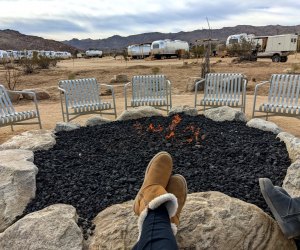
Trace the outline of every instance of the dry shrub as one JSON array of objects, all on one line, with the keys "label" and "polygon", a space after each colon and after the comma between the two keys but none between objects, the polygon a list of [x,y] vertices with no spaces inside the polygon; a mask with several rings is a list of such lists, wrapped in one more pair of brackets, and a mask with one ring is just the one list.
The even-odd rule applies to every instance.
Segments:
[{"label": "dry shrub", "polygon": [[160,73],[160,68],[158,67],[152,67],[151,70],[152,74],[156,75]]}]

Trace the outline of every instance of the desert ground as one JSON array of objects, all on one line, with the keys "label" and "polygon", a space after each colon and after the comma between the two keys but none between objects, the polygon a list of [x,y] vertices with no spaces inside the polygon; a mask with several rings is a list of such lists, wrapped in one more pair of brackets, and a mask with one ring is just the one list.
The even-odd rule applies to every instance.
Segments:
[{"label": "desert ground", "polygon": [[[203,59],[190,59],[180,60],[176,59],[156,60],[134,60],[126,61],[122,58],[104,57],[104,58],[64,60],[57,63],[57,66],[49,69],[38,69],[32,74],[27,75],[23,74],[18,78],[19,82],[16,89],[20,90],[37,88],[45,90],[50,94],[51,98],[47,100],[39,100],[39,107],[41,115],[43,129],[53,129],[56,123],[62,120],[59,92],[57,88],[58,81],[68,79],[94,77],[101,83],[112,84],[115,88],[117,112],[119,115],[124,109],[124,95],[123,91],[125,82],[114,83],[110,83],[111,79],[116,75],[121,74],[127,75],[129,80],[133,75],[149,74],[153,73],[154,68],[158,68],[160,74],[166,75],[172,84],[172,96],[173,106],[182,105],[188,105],[193,106],[194,97],[194,93],[187,91],[186,86],[192,77],[200,77],[200,64]],[[215,57],[211,59],[211,68],[213,72],[234,72],[246,74],[248,80],[247,91],[246,114],[248,118],[251,118],[253,105],[253,96],[255,85],[262,81],[270,79],[271,74],[276,73],[285,73],[292,68],[296,64],[300,64],[300,55],[290,55],[287,63],[274,63],[269,59],[260,59],[256,62],[248,62],[236,63],[232,62],[233,58],[221,58]],[[284,130],[300,137],[300,120],[295,118],[277,116],[269,118]],[[14,126],[14,132],[8,126],[0,128],[0,144],[4,142],[13,136],[21,133],[27,130],[38,129],[38,125]],[[30,110],[33,106],[33,102],[26,100],[20,100],[15,106],[17,110]],[[266,98],[268,89],[264,88],[259,93],[258,104],[262,103]],[[6,85],[5,70],[1,64],[0,69],[0,84]],[[73,120],[83,125],[90,115],[86,115]],[[109,99],[111,96],[104,95],[103,99]],[[113,115],[106,118],[114,119]]]}]

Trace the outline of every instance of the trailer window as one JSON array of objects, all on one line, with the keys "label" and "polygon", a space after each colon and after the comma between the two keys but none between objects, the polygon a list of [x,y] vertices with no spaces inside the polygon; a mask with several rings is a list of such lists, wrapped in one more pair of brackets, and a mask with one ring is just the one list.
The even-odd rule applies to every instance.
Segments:
[{"label": "trailer window", "polygon": [[159,44],[153,44],[153,49],[159,49]]},{"label": "trailer window", "polygon": [[292,38],[291,41],[292,43],[296,43],[296,38]]}]

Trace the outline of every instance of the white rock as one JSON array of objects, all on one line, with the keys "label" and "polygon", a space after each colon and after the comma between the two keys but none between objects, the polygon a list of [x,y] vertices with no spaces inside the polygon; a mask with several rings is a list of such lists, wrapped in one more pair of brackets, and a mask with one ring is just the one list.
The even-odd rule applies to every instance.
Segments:
[{"label": "white rock", "polygon": [[293,197],[300,197],[300,160],[297,160],[288,168],[287,173],[283,182],[283,188]]},{"label": "white rock", "polygon": [[[279,250],[296,249],[294,241],[286,239],[275,221],[256,206],[247,203],[218,192],[206,192],[200,193],[189,194],[185,206],[182,211],[178,233],[176,237],[179,249],[195,249],[199,250],[220,249],[224,250],[241,249],[255,250],[258,249]],[[112,206],[99,213],[94,220],[96,226],[95,233],[91,240],[89,250],[108,249],[131,249],[136,242],[138,236],[137,219],[132,210],[133,201]]]},{"label": "white rock", "polygon": [[249,127],[251,127],[256,128],[265,131],[273,132],[271,133],[277,134],[283,131],[274,123],[269,121],[266,121],[262,119],[256,118],[254,118],[249,121],[248,121],[246,125]]},{"label": "white rock", "polygon": [[75,208],[69,205],[61,204],[56,204],[39,211],[27,215],[15,223],[10,227],[0,234],[0,250],[18,250],[22,249],[39,250],[43,249],[52,250],[82,250],[83,246],[83,237],[81,231],[77,225],[77,216]]},{"label": "white rock", "polygon": [[95,116],[90,118],[86,121],[85,126],[90,126],[101,125],[107,123],[112,122],[112,121],[106,118],[99,116]]},{"label": "white rock", "polygon": [[168,115],[171,116],[178,113],[184,113],[186,115],[193,116],[197,116],[198,114],[198,112],[196,108],[193,108],[187,105],[183,105],[185,106],[176,106],[171,108],[171,110],[170,110]]},{"label": "white rock", "polygon": [[154,108],[155,107],[147,106],[143,106],[139,107],[133,108],[123,111],[122,114],[116,119],[120,121],[125,120],[140,119],[138,118],[157,116],[162,116],[162,115],[159,110]]},{"label": "white rock", "polygon": [[16,150],[6,150],[0,151],[0,160],[1,158],[0,167],[0,233],[13,223],[16,216],[21,215],[29,202],[35,197],[36,187],[36,183],[35,178],[38,171],[37,167],[33,163],[34,156],[32,151],[26,150],[14,149]]},{"label": "white rock", "polygon": [[245,114],[239,110],[226,106],[221,106],[223,107],[214,108],[204,111],[204,116],[214,121],[220,122],[225,121],[243,121],[243,122],[247,121]]},{"label": "white rock", "polygon": [[278,138],[286,144],[286,147],[289,154],[289,156],[292,162],[295,162],[296,160],[300,160],[300,139],[286,132],[282,132],[278,134],[277,137]]},{"label": "white rock", "polygon": [[66,131],[70,131],[80,128],[80,124],[68,122],[58,122],[56,125],[55,129],[54,130],[55,132]]},{"label": "white rock", "polygon": [[0,150],[13,149],[22,149],[34,151],[41,150],[47,150],[53,147],[56,143],[55,136],[52,131],[46,130],[30,130],[32,131],[27,131],[19,135],[15,136],[6,142],[1,145],[0,146]]}]

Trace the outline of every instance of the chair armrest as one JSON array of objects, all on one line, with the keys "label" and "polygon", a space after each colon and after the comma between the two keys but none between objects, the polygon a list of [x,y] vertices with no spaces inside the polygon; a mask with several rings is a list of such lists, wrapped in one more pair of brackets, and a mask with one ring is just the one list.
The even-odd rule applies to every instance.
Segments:
[{"label": "chair armrest", "polygon": [[254,96],[255,95],[256,96],[258,89],[262,86],[268,83],[271,83],[268,81],[264,81],[260,83],[255,86]]},{"label": "chair armrest", "polygon": [[114,88],[113,85],[105,84],[101,84],[99,85],[104,86],[110,89],[113,89]]},{"label": "chair armrest", "polygon": [[7,92],[9,92],[19,94],[27,94],[35,96],[37,94],[35,92],[31,91],[17,91],[7,90]]},{"label": "chair armrest", "polygon": [[33,101],[36,103],[37,102],[36,93],[32,91],[17,91],[7,90],[7,92],[9,92],[19,94],[27,94],[33,96]]},{"label": "chair armrest", "polygon": [[196,82],[195,85],[195,93],[196,93],[198,89],[198,85],[206,80],[204,79],[201,80]]},{"label": "chair armrest", "polygon": [[65,93],[66,92],[65,89],[64,89],[60,87],[58,87],[59,90]]},{"label": "chair armrest", "polygon": [[132,83],[130,82],[126,82],[128,83],[124,84],[124,88],[126,88]]}]

